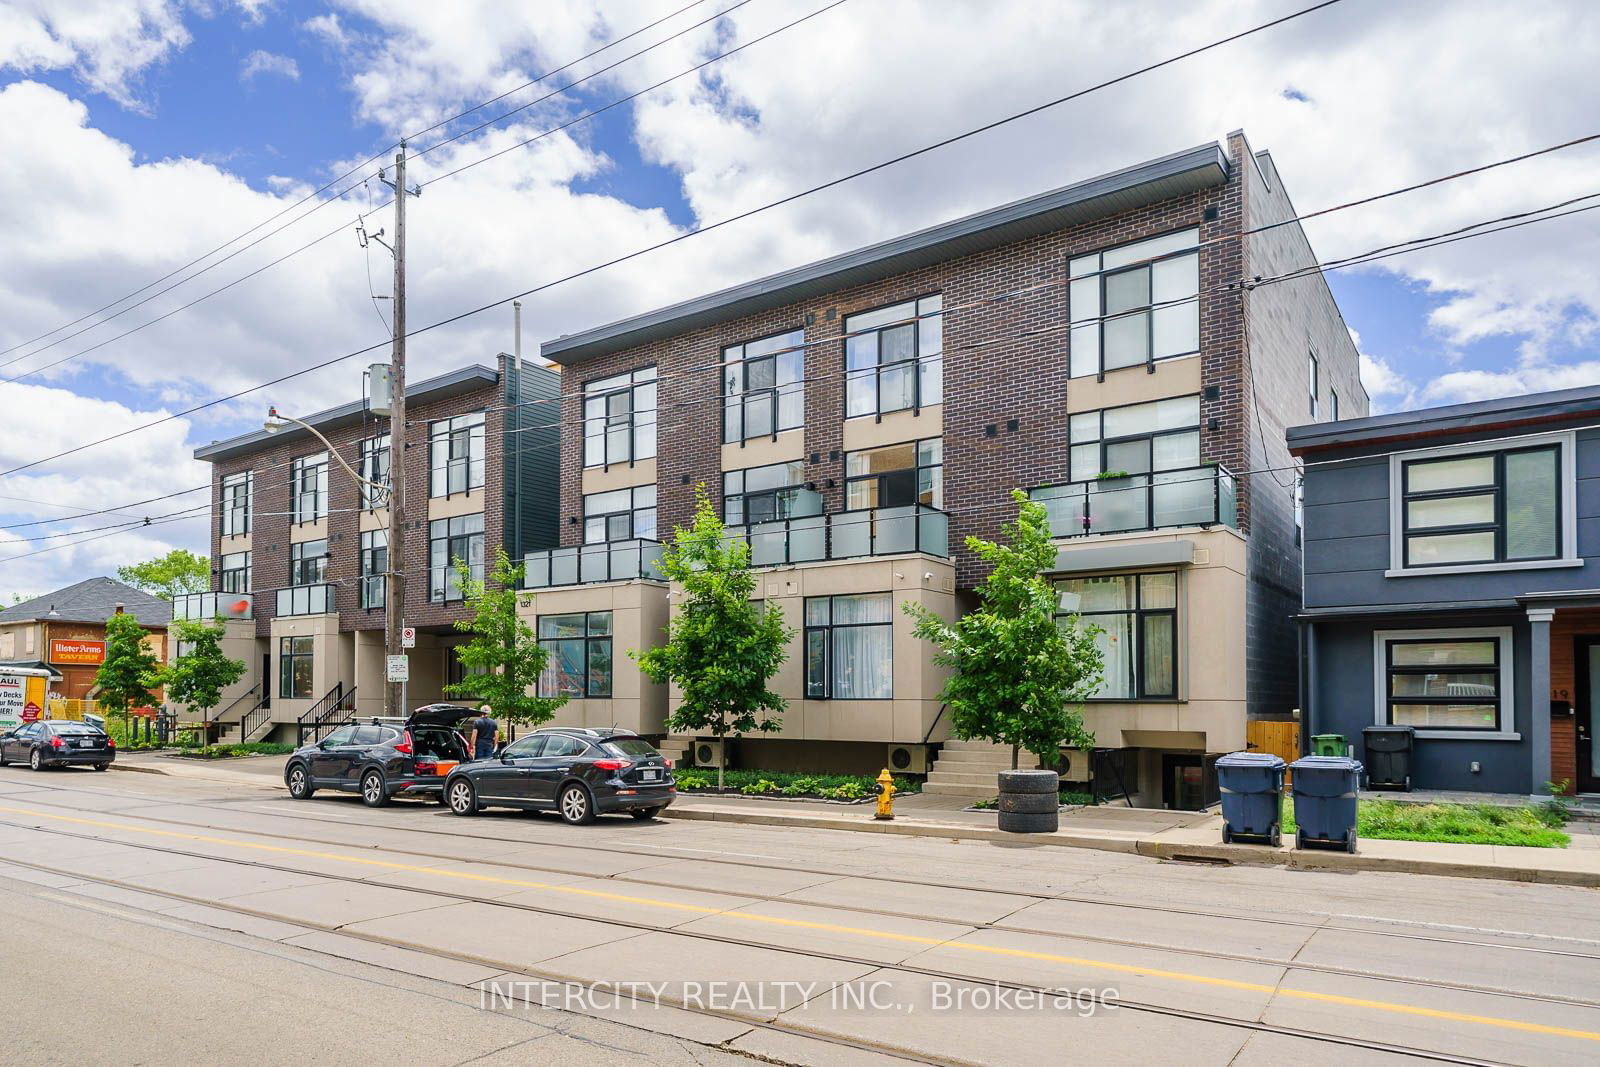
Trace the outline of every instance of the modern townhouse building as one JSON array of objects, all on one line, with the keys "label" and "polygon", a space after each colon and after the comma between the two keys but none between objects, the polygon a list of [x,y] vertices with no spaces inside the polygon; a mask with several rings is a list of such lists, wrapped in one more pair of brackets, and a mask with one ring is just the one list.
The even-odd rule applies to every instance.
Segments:
[{"label": "modern townhouse building", "polygon": [[[672,695],[643,679],[625,652],[658,641],[674,595],[651,566],[674,525],[688,522],[701,486],[762,568],[759,596],[780,606],[797,636],[775,685],[790,701],[779,733],[735,740],[734,763],[772,769],[922,770],[937,753],[929,788],[993,794],[992,766],[1010,757],[951,737],[938,697],[944,678],[902,608],[917,602],[950,618],[967,607],[982,570],[964,539],[996,536],[1019,487],[1047,503],[1058,539],[1060,609],[1101,626],[1106,679],[1086,712],[1111,774],[1135,803],[1195,809],[1214,794],[1213,757],[1244,747],[1247,717],[1291,717],[1295,704],[1299,556],[1294,483],[1283,428],[1331,412],[1365,414],[1356,350],[1320,274],[1274,281],[1315,261],[1271,158],[1236,133],[1228,138],[546,344],[541,354],[563,366],[560,547],[530,555],[526,613],[554,655],[543,688],[572,697],[558,720],[663,733]],[[663,741],[704,761],[713,748],[687,736]],[[1076,760],[1068,777],[1087,778],[1089,760]]]},{"label": "modern townhouse building", "polygon": [[1344,734],[1364,757],[1362,730],[1374,724],[1413,726],[1412,787],[1537,795],[1552,781],[1583,794],[1600,793],[1600,765],[1594,745],[1600,665],[1600,388],[1586,387],[1292,428],[1287,441],[1305,466],[1304,701],[1309,732]]},{"label": "modern townhouse building", "polygon": [[[226,618],[226,650],[249,665],[245,678],[225,694],[216,716],[232,737],[294,737],[297,726],[380,712],[383,704],[388,548],[387,494],[357,483],[315,435],[292,424],[275,432],[257,431],[201,447],[194,455],[213,464],[212,591],[177,600],[175,618]],[[467,616],[452,559],[461,558],[480,573],[499,545],[515,556],[554,543],[557,483],[558,373],[502,354],[495,366],[473,365],[409,385],[404,460],[394,458],[390,419],[372,415],[363,399],[299,418],[325,437],[343,461],[368,481],[385,484],[403,470],[406,481],[406,623],[418,631],[410,659],[409,703],[416,706],[442,699],[441,686],[465,677],[454,648],[468,639],[452,623]]]}]

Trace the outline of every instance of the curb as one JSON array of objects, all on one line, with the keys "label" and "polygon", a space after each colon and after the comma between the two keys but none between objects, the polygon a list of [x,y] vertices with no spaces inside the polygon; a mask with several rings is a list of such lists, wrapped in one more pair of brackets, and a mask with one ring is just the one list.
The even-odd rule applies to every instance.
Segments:
[{"label": "curb", "polygon": [[994,829],[931,823],[863,821],[818,815],[795,815],[699,809],[674,805],[660,815],[668,819],[824,829],[909,836],[1001,842],[1015,847],[1044,846],[1079,848],[1135,855],[1170,862],[1200,862],[1247,866],[1279,866],[1294,870],[1371,871],[1600,888],[1600,870],[1586,871],[1522,866],[1518,867],[1416,858],[1383,858],[1331,851],[1173,842],[1150,838],[1104,837],[1059,832],[1052,834],[1013,834]]}]

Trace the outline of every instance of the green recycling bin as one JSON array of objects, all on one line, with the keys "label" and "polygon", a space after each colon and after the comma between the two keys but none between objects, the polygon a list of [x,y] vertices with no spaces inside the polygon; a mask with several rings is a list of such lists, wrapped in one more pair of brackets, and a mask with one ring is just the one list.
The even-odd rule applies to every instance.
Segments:
[{"label": "green recycling bin", "polygon": [[1342,757],[1348,754],[1347,741],[1345,735],[1335,734],[1319,734],[1312,737],[1312,755],[1321,756],[1335,756]]}]

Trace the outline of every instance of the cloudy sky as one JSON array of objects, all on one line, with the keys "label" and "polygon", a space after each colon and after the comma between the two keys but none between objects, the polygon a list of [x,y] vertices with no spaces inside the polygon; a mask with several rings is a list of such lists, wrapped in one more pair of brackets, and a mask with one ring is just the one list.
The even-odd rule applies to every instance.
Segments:
[{"label": "cloudy sky", "polygon": [[[411,208],[410,320],[415,328],[1290,12],[1310,1],[818,0],[542,0],[539,4],[421,0],[0,0],[0,350],[1,471],[386,339],[390,260],[376,244],[363,251],[354,226],[393,226],[371,167],[294,206],[391,143],[503,92],[504,101],[413,140],[414,152],[531,101],[506,119],[425,152],[413,165],[414,180],[437,180]],[[1210,140],[1241,127],[1274,157],[1302,213],[1596,132],[1600,24],[1587,1],[1344,0],[1333,7],[907,163],[532,297],[525,306],[525,345]],[[1329,275],[1364,355],[1365,383],[1380,411],[1595,382],[1600,278],[1600,213],[1587,213]],[[0,598],[39,593],[181,545],[204,549],[203,492],[136,504],[207,483],[192,446],[258,426],[267,404],[304,412],[355,396],[364,359],[353,359],[87,451],[0,478]],[[1319,220],[1307,228],[1324,260],[1595,192],[1600,148],[1589,145]],[[416,375],[483,360],[513,345],[509,307],[418,336],[409,347]],[[566,130],[513,146],[804,17],[797,25]],[[531,88],[518,87],[657,20],[661,22]],[[264,222],[248,239],[181,271],[183,266]],[[154,523],[126,533],[98,528],[148,515]],[[617,66],[545,101],[544,94],[616,62]],[[122,514],[70,516],[129,503]]]}]

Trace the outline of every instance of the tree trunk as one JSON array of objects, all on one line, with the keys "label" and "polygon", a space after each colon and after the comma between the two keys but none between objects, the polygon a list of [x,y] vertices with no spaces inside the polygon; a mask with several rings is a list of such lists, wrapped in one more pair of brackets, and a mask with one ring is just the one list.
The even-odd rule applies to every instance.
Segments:
[{"label": "tree trunk", "polygon": [[1018,770],[1019,754],[1019,746],[1013,743],[1012,748],[1011,770]]},{"label": "tree trunk", "polygon": [[718,770],[718,793],[720,794],[724,788],[724,773],[727,761],[726,742],[726,722],[725,713],[719,713],[718,746],[719,759]]}]

